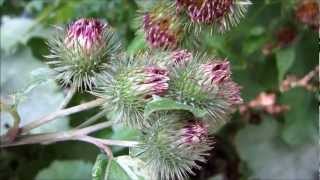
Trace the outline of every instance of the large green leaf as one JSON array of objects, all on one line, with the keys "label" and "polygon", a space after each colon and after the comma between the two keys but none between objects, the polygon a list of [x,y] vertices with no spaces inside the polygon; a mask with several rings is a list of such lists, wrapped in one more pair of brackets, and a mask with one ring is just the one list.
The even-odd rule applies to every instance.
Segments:
[{"label": "large green leaf", "polygon": [[[21,121],[22,125],[41,117],[56,110],[64,98],[62,93],[54,81],[48,75],[49,71],[48,67],[40,62],[32,56],[32,54],[29,48],[23,48],[15,53],[15,54],[3,56],[0,62],[1,74],[1,95],[4,96],[13,95],[14,99],[18,102],[18,112],[21,117]],[[69,125],[67,118],[63,118],[63,119],[52,122],[33,130],[34,133],[47,132],[68,129]],[[6,124],[12,125],[11,117],[1,112],[1,133],[5,133],[4,129]]]},{"label": "large green leaf", "polygon": [[[107,179],[110,180],[149,180],[151,176],[150,175],[150,174],[145,167],[145,163],[141,160],[137,158],[133,158],[129,156],[119,156],[113,159],[111,163],[110,168],[111,169],[107,170],[108,163],[110,163],[106,155],[104,154],[100,154],[97,158],[96,162],[92,170],[92,179],[95,180]],[[104,174],[107,172],[109,174]]]},{"label": "large green leaf", "polygon": [[293,47],[287,47],[289,48],[279,49],[276,53],[276,59],[278,71],[279,72],[278,77],[280,83],[283,80],[284,76],[287,72],[294,62],[295,58],[295,48]]},{"label": "large green leaf", "polygon": [[309,92],[302,88],[297,88],[289,91],[285,93],[283,93],[280,100],[282,104],[287,104],[290,108],[288,112],[284,114],[285,124],[281,133],[282,137],[288,144],[293,145],[299,145],[303,144],[307,142],[311,142],[316,143],[318,136],[317,126],[318,118],[318,113],[317,102],[313,93]]},{"label": "large green leaf", "polygon": [[237,148],[241,159],[245,162],[252,172],[248,179],[313,179],[314,175],[317,171],[317,149],[317,145],[315,144],[306,143],[297,147],[292,147],[283,142],[280,137],[281,128],[279,122],[271,118],[264,118],[262,124],[258,125],[250,125],[239,131],[235,139]]},{"label": "large green leaf", "polygon": [[91,179],[90,173],[91,175],[92,164],[87,162],[76,160],[71,160],[69,161],[55,161],[47,168],[39,172],[36,177],[36,180],[83,180],[87,180]]},{"label": "large green leaf", "polygon": [[28,40],[32,37],[48,37],[49,33],[49,31],[48,30],[44,30],[41,25],[36,23],[34,20],[26,18],[21,17],[17,18],[11,18],[7,16],[3,16],[2,19],[0,39],[1,44],[1,48],[4,52],[9,53],[14,52],[16,49],[17,45],[22,44],[26,44]]},{"label": "large green leaf", "polygon": [[96,159],[95,163],[92,169],[92,180],[102,180],[104,178],[104,174],[106,170],[108,159],[107,161],[107,156],[104,154],[99,154]]},{"label": "large green leaf", "polygon": [[191,112],[196,117],[203,117],[205,116],[207,112],[204,110],[187,105],[167,98],[156,98],[150,102],[145,106],[144,115],[146,117],[150,116],[153,112],[161,111],[178,110],[183,110]]}]

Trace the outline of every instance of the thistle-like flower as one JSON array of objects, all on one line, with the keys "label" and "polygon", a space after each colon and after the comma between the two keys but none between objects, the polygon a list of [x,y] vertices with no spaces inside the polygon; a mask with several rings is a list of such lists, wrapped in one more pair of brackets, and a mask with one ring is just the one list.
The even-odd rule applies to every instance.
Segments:
[{"label": "thistle-like flower", "polygon": [[68,86],[70,85],[79,90],[91,90],[96,84],[98,78],[107,74],[108,61],[115,55],[120,47],[119,41],[117,39],[109,26],[105,22],[94,19],[79,19],[68,26],[65,31],[59,32],[56,38],[50,39],[48,43],[50,49],[50,53],[47,57],[51,66],[56,73],[57,80],[60,81],[63,86]]},{"label": "thistle-like flower", "polygon": [[231,76],[230,66],[228,61],[224,60],[223,61],[214,59],[210,61],[205,57],[201,58],[195,57],[187,64],[186,68],[182,69],[175,68],[171,75],[171,79],[169,87],[169,97],[187,105],[207,111],[207,119],[214,123],[217,128],[221,125],[228,119],[228,115],[234,110],[234,107],[242,102],[240,94],[240,88],[236,83],[232,81]]},{"label": "thistle-like flower", "polygon": [[153,96],[163,96],[167,91],[169,78],[167,69],[159,66],[155,63],[144,61],[138,57],[132,58],[123,56],[116,64],[111,75],[105,78],[99,86],[94,92],[94,94],[107,100],[104,107],[108,110],[109,114],[114,121],[121,121],[130,126],[139,128],[149,126],[149,124],[143,116],[144,107],[147,102],[151,101]]},{"label": "thistle-like flower", "polygon": [[151,48],[171,49],[175,49],[181,42],[182,38],[182,27],[175,14],[165,7],[163,7],[160,4],[158,8],[158,6],[143,14],[143,18],[142,22],[143,32],[145,36],[146,41],[147,41]]},{"label": "thistle-like flower", "polygon": [[232,25],[233,26],[237,25],[246,12],[247,6],[251,4],[249,0],[176,0],[175,2],[176,8],[178,12],[185,12],[187,15],[193,26],[189,28],[197,29],[195,31],[201,30],[201,26],[207,26],[222,32],[229,29]]},{"label": "thistle-like flower", "polygon": [[150,121],[154,122],[151,128],[145,129],[142,138],[142,144],[138,148],[139,156],[147,162],[147,166],[154,175],[155,179],[163,179],[167,180],[172,179],[183,179],[187,178],[189,174],[193,174],[193,169],[201,169],[199,162],[204,162],[206,161],[205,157],[208,155],[208,151],[213,148],[213,141],[208,136],[208,126],[202,121],[185,119],[186,117],[175,114],[159,113],[152,116]]}]

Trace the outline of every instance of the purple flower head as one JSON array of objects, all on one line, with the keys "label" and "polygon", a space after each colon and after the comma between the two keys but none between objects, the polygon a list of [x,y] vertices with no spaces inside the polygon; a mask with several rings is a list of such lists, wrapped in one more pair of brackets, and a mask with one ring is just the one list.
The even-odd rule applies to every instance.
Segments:
[{"label": "purple flower head", "polygon": [[151,13],[146,13],[143,17],[143,27],[145,36],[147,41],[152,48],[154,48],[175,49],[177,47],[179,39],[179,33],[176,29],[172,27],[172,23],[170,17],[158,18],[154,18],[149,14]]},{"label": "purple flower head", "polygon": [[104,29],[106,28],[107,24],[95,19],[87,19],[83,18],[74,22],[68,27],[66,36],[64,41],[67,47],[70,48],[74,48],[79,46],[82,49],[89,53],[93,50],[97,48],[101,45],[102,45]]},{"label": "purple flower head", "polygon": [[167,91],[169,86],[168,83],[169,79],[168,72],[166,69],[155,66],[149,66],[147,67],[146,67],[142,70],[137,70],[133,76],[134,77],[129,77],[129,79],[133,84],[132,89],[135,93],[135,95],[142,96],[146,99],[147,99],[155,95],[161,96],[162,95]]},{"label": "purple flower head", "polygon": [[182,139],[182,143],[186,143],[191,145],[196,144],[202,143],[203,142],[207,142],[208,138],[208,125],[201,121],[189,121],[184,127],[181,131]]},{"label": "purple flower head", "polygon": [[210,89],[213,85],[218,85],[229,79],[230,79],[230,75],[231,75],[229,63],[228,61],[221,61],[219,62],[213,62],[200,65],[200,67],[198,73],[199,80],[199,84],[204,86]]},{"label": "purple flower head", "polygon": [[188,15],[193,22],[210,24],[215,22],[220,18],[230,11],[230,7],[232,6],[234,2],[233,1],[235,0],[176,0],[177,11],[178,10],[184,9],[186,10]]},{"label": "purple flower head", "polygon": [[221,89],[221,92],[220,92],[225,99],[226,97],[227,102],[228,102],[232,105],[238,105],[243,103],[243,98],[242,100],[240,92],[241,88],[237,83],[236,83],[230,80],[225,82],[224,82]]},{"label": "purple flower head", "polygon": [[170,55],[170,60],[172,60],[172,64],[175,66],[176,65],[181,66],[179,65],[184,65],[192,59],[192,53],[191,53],[186,50],[175,50],[177,51],[173,51]]}]

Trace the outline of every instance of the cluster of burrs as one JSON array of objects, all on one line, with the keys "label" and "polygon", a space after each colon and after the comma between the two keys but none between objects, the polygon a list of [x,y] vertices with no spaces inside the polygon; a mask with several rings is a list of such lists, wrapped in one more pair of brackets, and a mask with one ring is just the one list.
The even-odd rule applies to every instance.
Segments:
[{"label": "cluster of burrs", "polygon": [[[80,19],[72,23],[48,42],[50,48],[49,63],[55,73],[57,81],[64,86],[70,86],[81,92],[86,91],[105,100],[103,107],[109,120],[115,123],[122,123],[131,128],[135,128],[141,131],[140,144],[132,150],[146,162],[147,167],[153,175],[152,179],[183,179],[200,167],[199,162],[205,162],[209,150],[213,148],[213,141],[208,135],[223,124],[224,124],[237,105],[241,104],[240,88],[231,78],[230,64],[226,59],[212,58],[205,55],[197,55],[185,50],[176,50],[169,52],[147,53],[134,56],[129,56],[121,52],[120,44],[118,39],[110,26],[105,21],[94,19]],[[205,1],[194,4],[194,1],[183,1],[177,0],[175,13],[163,13],[157,14],[153,11],[144,15],[143,20],[146,37],[151,46],[158,47],[177,48],[179,43],[177,37],[181,32],[179,25],[171,22],[178,20],[179,13],[185,13],[193,23],[200,23],[206,25],[221,23],[221,19],[226,19],[236,12],[239,1],[225,0],[220,3],[214,3],[210,1]],[[161,16],[170,15],[168,22]],[[203,10],[200,6],[206,6]],[[156,10],[162,12],[161,8]]]}]

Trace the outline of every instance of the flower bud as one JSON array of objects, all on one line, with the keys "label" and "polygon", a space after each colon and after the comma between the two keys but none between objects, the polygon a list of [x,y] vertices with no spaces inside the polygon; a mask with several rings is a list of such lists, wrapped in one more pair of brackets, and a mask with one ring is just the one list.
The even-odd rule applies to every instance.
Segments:
[{"label": "flower bud", "polygon": [[104,79],[104,80],[95,91],[94,94],[105,99],[107,103],[103,106],[108,112],[108,114],[114,117],[109,117],[111,120],[124,122],[128,126],[136,128],[142,128],[150,125],[149,123],[144,117],[143,113],[146,103],[150,102],[154,96],[163,96],[166,94],[169,87],[169,71],[165,68],[161,67],[147,58],[139,57],[134,57],[134,58],[123,56],[114,64],[114,68],[109,77]]},{"label": "flower bud", "polygon": [[161,96],[162,95],[167,91],[168,87],[168,80],[169,82],[168,72],[166,69],[155,66],[147,66],[142,69],[138,69],[132,72],[132,76],[127,78],[131,84],[132,95],[133,94],[135,94],[135,96],[141,96],[147,99],[155,95]]},{"label": "flower bud", "polygon": [[149,164],[145,167],[155,174],[154,175],[155,179],[187,179],[188,174],[194,174],[193,169],[199,169],[202,167],[197,163],[201,162],[205,162],[208,155],[208,151],[212,149],[213,142],[209,139],[207,127],[209,127],[203,123],[195,120],[190,121],[186,121],[186,117],[178,115],[175,113],[156,113],[149,119],[153,123],[151,127],[143,130],[143,134],[141,136],[141,145],[137,147],[136,152],[143,152],[138,155]]},{"label": "flower bud", "polygon": [[103,76],[108,73],[110,65],[111,58],[118,54],[118,50],[120,49],[120,44],[115,35],[107,24],[97,19],[86,19],[82,18],[72,23],[68,26],[64,32],[58,32],[57,37],[49,39],[48,43],[50,50],[50,55],[46,56],[49,60],[48,63],[55,72],[56,74],[56,79],[64,86],[71,86],[81,91],[92,90],[96,85],[98,80]]},{"label": "flower bud", "polygon": [[174,49],[175,49],[180,42],[181,37],[180,36],[180,30],[179,25],[177,22],[175,15],[171,14],[155,14],[158,12],[146,12],[143,17],[143,28],[146,40],[152,48]]},{"label": "flower bud", "polygon": [[230,11],[231,9],[230,7],[234,4],[233,0],[201,0],[197,1],[189,0],[176,0],[177,8],[178,9],[185,8],[187,12],[188,15],[193,22],[204,23],[213,23]]},{"label": "flower bud", "polygon": [[320,3],[316,0],[300,0],[300,1],[296,9],[296,10],[295,14],[297,19],[301,22],[317,30],[319,29],[320,15]]},{"label": "flower bud", "polygon": [[205,120],[206,119],[214,123],[217,129],[226,122],[230,113],[234,110],[234,105],[239,105],[242,101],[240,94],[240,89],[238,85],[232,81],[231,76],[230,65],[228,61],[210,61],[210,59],[206,57],[196,57],[182,69],[177,68],[171,76],[168,96],[182,103],[207,112]]},{"label": "flower bud", "polygon": [[[248,5],[251,4],[249,0],[195,0],[197,1],[191,0],[176,0],[176,8],[178,12],[185,12],[191,21],[193,23],[197,26],[205,25],[214,26],[220,31],[228,30],[230,26],[236,25],[244,14]],[[201,29],[200,27],[195,29]]]},{"label": "flower bud", "polygon": [[82,18],[74,22],[68,27],[66,36],[64,40],[66,47],[71,48],[75,48],[79,47],[87,53],[93,53],[93,51],[97,49],[101,46],[103,46],[103,35],[104,31],[107,26],[107,24],[95,19],[86,19]]}]

